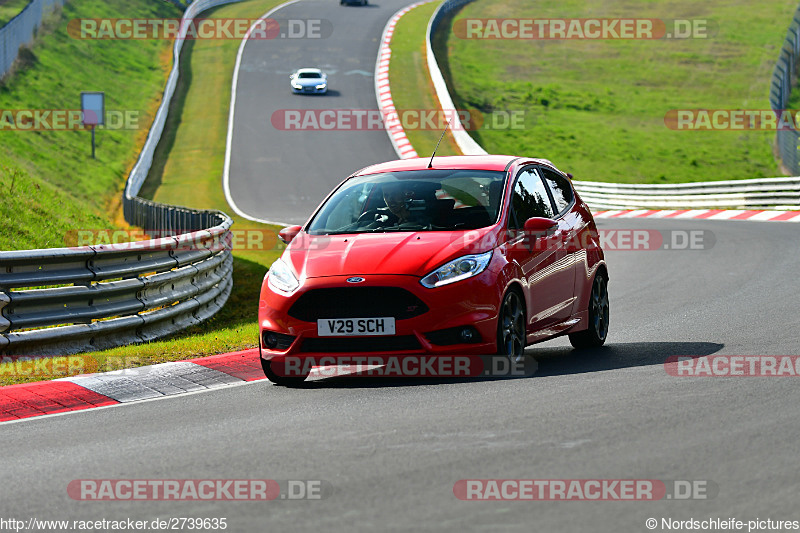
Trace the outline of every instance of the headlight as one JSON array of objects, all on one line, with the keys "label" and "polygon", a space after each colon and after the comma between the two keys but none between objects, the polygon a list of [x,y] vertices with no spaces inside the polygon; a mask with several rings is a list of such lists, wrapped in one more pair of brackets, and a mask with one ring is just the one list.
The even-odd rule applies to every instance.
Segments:
[{"label": "headlight", "polygon": [[316,86],[316,89],[324,89],[326,86],[326,84],[322,83],[324,84],[320,84]]},{"label": "headlight", "polygon": [[493,252],[490,251],[482,254],[467,255],[449,262],[422,278],[420,281],[422,285],[428,288],[432,288],[459,281],[476,275],[482,272],[490,262]]},{"label": "headlight", "polygon": [[269,286],[273,289],[283,292],[291,292],[299,287],[299,282],[292,272],[290,267],[280,259],[277,259],[271,266],[267,274]]},{"label": "headlight", "polygon": [[298,89],[302,89],[302,85],[301,85],[298,83],[296,83],[292,82],[291,85],[293,88]]}]

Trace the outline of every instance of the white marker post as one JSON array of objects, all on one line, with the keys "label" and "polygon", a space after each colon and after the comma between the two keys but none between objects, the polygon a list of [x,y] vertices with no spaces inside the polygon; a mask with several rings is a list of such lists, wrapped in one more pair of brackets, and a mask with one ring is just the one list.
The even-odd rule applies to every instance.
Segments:
[{"label": "white marker post", "polygon": [[95,130],[96,126],[105,124],[104,92],[81,92],[81,99],[82,121],[84,125],[91,126],[92,142],[92,158],[95,159]]}]

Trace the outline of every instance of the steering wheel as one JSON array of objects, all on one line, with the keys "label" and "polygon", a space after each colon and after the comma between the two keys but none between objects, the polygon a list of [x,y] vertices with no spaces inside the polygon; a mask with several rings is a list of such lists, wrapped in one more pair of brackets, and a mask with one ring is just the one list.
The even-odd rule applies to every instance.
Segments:
[{"label": "steering wheel", "polygon": [[379,213],[376,209],[366,211],[359,216],[355,224],[356,226],[360,226],[365,224],[374,222],[376,217]]}]

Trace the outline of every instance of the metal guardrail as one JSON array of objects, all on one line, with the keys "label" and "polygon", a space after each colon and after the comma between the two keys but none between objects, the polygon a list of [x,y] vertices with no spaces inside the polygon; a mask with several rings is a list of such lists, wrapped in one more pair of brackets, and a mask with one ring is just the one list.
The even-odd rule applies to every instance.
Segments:
[{"label": "metal guardrail", "polygon": [[[128,178],[123,198],[123,212],[128,222],[160,237],[152,240],[110,245],[0,252],[0,354],[52,355],[100,349],[159,338],[211,317],[224,305],[232,289],[231,218],[219,211],[193,209],[154,202],[137,196],[149,172],[156,147],[162,135],[170,102],[178,79],[180,52],[185,39],[177,38],[174,47],[174,63],[157,113],[137,162]],[[192,18],[207,9],[239,0],[196,0],[185,10],[184,19]]]},{"label": "metal guardrail", "polygon": [[786,178],[767,178],[748,180],[733,180],[676,184],[625,184],[582,181],[574,180],[573,183],[581,196],[592,208],[615,209],[668,209],[701,208],[762,209],[769,208],[800,209],[800,177],[788,177]]},{"label": "metal guardrail", "polygon": [[[789,28],[772,75],[769,99],[772,110],[778,112],[788,109],[791,91],[797,82],[797,67],[800,56],[800,7],[799,5]],[[784,167],[793,175],[800,174],[800,167],[798,163],[798,140],[800,136],[797,130],[779,129],[776,135],[776,142],[779,155]]]},{"label": "metal guardrail", "polygon": [[201,321],[213,315],[224,303],[232,288],[232,259],[229,240],[230,219],[214,228],[162,239],[113,245],[2,252],[0,259],[0,347],[1,353],[48,355],[107,348],[124,344],[152,340]]},{"label": "metal guardrail", "polygon": [[[800,210],[800,177],[686,183],[682,184],[628,184],[582,181],[574,180],[575,187],[590,207],[598,209],[662,209],[707,208],[756,209],[774,208]],[[773,75],[770,99],[773,110],[786,109],[793,84],[796,80],[796,69],[800,55],[800,7],[798,7],[788,33]],[[453,11],[474,0],[444,0],[429,20],[426,36],[427,60],[430,76],[442,109],[448,111],[455,111],[455,107],[433,51],[432,37],[444,18]],[[777,139],[783,163],[793,175],[800,174],[798,166],[798,132],[793,130],[779,130]],[[488,153],[462,128],[451,131],[461,152],[468,155],[480,155]]]},{"label": "metal guardrail", "polygon": [[23,10],[0,29],[0,77],[4,76],[11,68],[18,55],[19,48],[30,43],[33,39],[37,28],[41,25],[44,15],[51,10],[55,5],[62,6],[65,0],[32,0]]}]

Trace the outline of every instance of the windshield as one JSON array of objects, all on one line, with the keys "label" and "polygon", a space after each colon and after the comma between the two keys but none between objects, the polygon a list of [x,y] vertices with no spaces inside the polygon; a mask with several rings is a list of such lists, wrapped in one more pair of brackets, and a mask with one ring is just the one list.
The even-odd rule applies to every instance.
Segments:
[{"label": "windshield", "polygon": [[505,173],[500,171],[466,170],[421,170],[378,174],[356,177],[347,181],[329,198],[309,224],[308,232],[315,235],[328,234],[385,232],[394,231],[426,231],[475,229],[488,226],[496,222],[499,213]]},{"label": "windshield", "polygon": [[320,78],[323,76],[319,73],[309,72],[302,72],[297,75],[298,78],[307,79],[311,79]]}]

